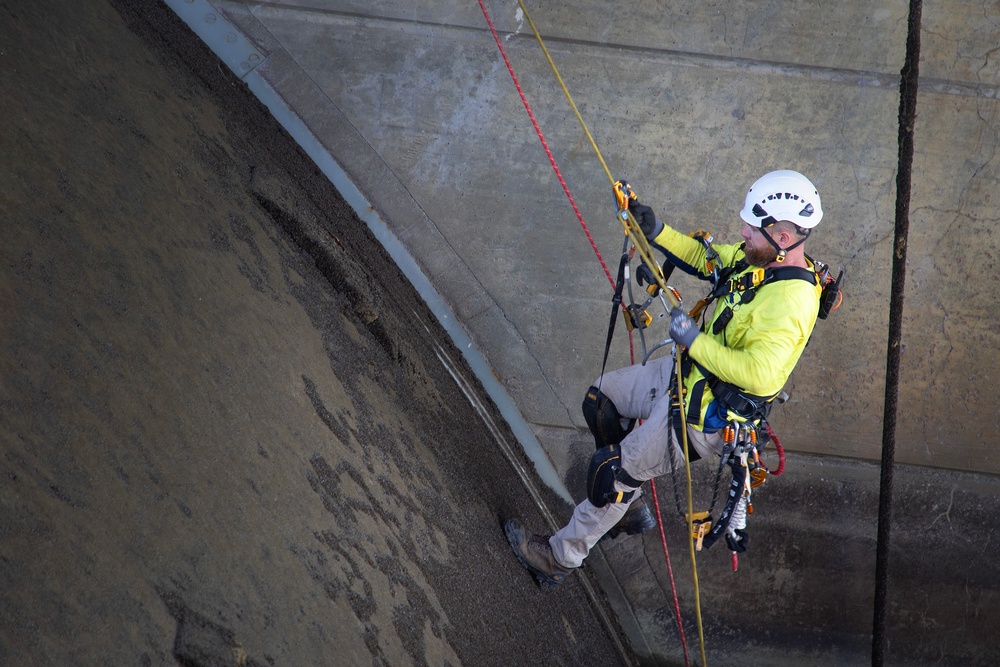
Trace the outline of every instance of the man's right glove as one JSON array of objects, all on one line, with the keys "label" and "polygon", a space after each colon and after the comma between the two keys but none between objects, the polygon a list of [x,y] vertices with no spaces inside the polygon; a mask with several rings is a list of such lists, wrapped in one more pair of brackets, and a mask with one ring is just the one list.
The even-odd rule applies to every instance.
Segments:
[{"label": "man's right glove", "polygon": [[630,199],[628,205],[629,210],[632,214],[646,238],[651,241],[663,230],[663,224],[656,217],[651,207],[641,204],[635,199]]},{"label": "man's right glove", "polygon": [[669,329],[669,334],[672,340],[688,350],[700,332],[696,323],[692,318],[679,307],[674,307],[670,313],[671,319]]}]

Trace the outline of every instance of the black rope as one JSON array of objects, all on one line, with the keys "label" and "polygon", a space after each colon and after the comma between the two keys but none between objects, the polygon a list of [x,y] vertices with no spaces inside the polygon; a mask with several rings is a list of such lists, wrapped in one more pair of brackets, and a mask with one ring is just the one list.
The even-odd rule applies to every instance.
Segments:
[{"label": "black rope", "polygon": [[886,607],[889,573],[889,545],[892,502],[896,425],[906,261],[913,152],[913,136],[916,117],[922,0],[910,0],[905,61],[901,71],[898,140],[897,189],[886,370],[876,563],[872,645],[872,666],[879,667],[883,665],[886,645]]}]

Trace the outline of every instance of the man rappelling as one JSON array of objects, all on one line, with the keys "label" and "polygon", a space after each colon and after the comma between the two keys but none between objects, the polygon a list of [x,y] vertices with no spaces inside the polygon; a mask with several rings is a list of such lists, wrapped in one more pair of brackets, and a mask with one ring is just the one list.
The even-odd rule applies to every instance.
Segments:
[{"label": "man rappelling", "polygon": [[584,415],[598,446],[588,469],[588,496],[578,504],[567,524],[551,536],[534,534],[515,520],[506,522],[505,533],[519,561],[547,589],[555,586],[582,564],[589,552],[605,535],[638,534],[656,527],[656,519],[643,500],[643,483],[699,459],[716,457],[733,472],[725,507],[717,517],[703,523],[698,538],[706,547],[723,537],[734,554],[746,549],[745,523],[753,481],[767,475],[757,453],[765,440],[766,419],[808,342],[817,318],[828,314],[840,280],[831,280],[828,269],[805,254],[805,242],[823,217],[819,193],[809,179],[794,170],[777,170],[764,175],[748,190],[740,216],[744,222],[741,244],[713,245],[705,233],[688,236],[664,224],[632,194],[626,206],[652,248],[662,251],[671,265],[712,282],[712,291],[690,313],[677,306],[670,311],[669,334],[680,357],[669,356],[603,374],[588,391],[583,405]]}]

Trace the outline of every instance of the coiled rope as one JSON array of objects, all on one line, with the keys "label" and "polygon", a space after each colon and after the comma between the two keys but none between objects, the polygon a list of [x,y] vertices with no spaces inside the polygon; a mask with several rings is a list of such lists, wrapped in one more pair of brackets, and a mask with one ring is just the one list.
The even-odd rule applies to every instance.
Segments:
[{"label": "coiled rope", "polygon": [[[525,109],[547,156],[588,240],[613,288],[615,282],[584,220],[553,156],[528,102],[483,0],[478,0],[480,7]],[[546,58],[610,183],[614,184],[615,180],[545,45],[541,36],[522,1],[517,1]],[[677,623],[684,655],[685,665],[689,665],[688,651],[679,607],[679,603],[654,480],[650,480],[651,488],[659,525],[661,541],[670,580]],[[700,598],[694,542],[689,524],[689,542],[693,573],[696,613],[702,665],[706,665],[704,633],[700,607]],[[690,509],[692,502],[692,487],[690,465],[687,449],[686,429],[682,429],[687,467],[689,518],[693,515]],[[659,268],[653,259],[640,249],[643,259],[648,264],[652,263],[657,272]],[[634,364],[634,355],[630,331],[629,334],[631,360]]]}]

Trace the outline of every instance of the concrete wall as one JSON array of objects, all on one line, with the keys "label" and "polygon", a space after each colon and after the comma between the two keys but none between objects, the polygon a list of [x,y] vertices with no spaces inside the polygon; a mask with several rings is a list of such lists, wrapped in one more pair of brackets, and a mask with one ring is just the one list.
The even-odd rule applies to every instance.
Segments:
[{"label": "concrete wall", "polygon": [[[870,619],[878,458],[881,446],[882,406],[897,155],[898,73],[903,61],[908,3],[644,2],[622,5],[581,1],[531,4],[528,8],[615,177],[627,178],[664,219],[682,229],[709,228],[721,242],[738,240],[738,212],[746,187],[766,170],[788,166],[807,173],[822,191],[827,218],[808,245],[811,254],[848,271],[845,305],[815,335],[787,388],[793,399],[774,413],[774,426],[793,455],[787,476],[761,493],[762,514],[754,519],[754,551],[740,576],[730,576],[725,552],[706,557],[703,600],[719,650],[736,654],[753,641],[777,647],[760,664],[773,664],[782,653],[830,664],[864,662]],[[582,391],[599,371],[610,289],[532,129],[477,3],[242,2],[212,2],[269,57],[261,67],[288,92],[288,100],[369,198],[453,309],[572,489],[578,490],[587,449],[579,407]],[[982,582],[994,529],[980,519],[995,500],[1000,460],[990,433],[997,420],[995,366],[994,218],[989,199],[998,179],[993,157],[997,140],[997,43],[1000,15],[996,7],[961,2],[925,6],[904,333],[897,461],[926,467],[906,468],[894,526],[892,640],[900,662],[987,663],[999,650],[984,628],[997,590]],[[609,184],[516,3],[486,2],[548,144],[607,262],[616,262],[622,237],[611,216]],[[637,619],[632,639],[650,655],[676,656],[676,639],[660,633],[666,584],[649,552],[659,541],[653,537],[606,549],[625,596],[618,613]],[[678,279],[683,295],[698,298],[702,288]],[[620,337],[611,364],[629,363]]]},{"label": "concrete wall", "polygon": [[159,0],[36,0],[0,5],[0,152],[6,159],[0,174],[0,607],[0,665],[184,667],[510,665],[510,655],[530,655],[540,664],[629,665],[631,659],[585,577],[568,584],[551,606],[538,605],[539,589],[512,557],[498,518],[515,515],[540,524],[544,517],[518,470],[528,463],[442,328],[352,209],[260,104]]},{"label": "concrete wall", "polygon": [[[636,3],[623,9],[583,0],[528,8],[615,177],[627,177],[664,218],[684,230],[707,226],[723,241],[737,239],[738,211],[746,187],[763,171],[787,165],[807,173],[820,187],[828,217],[810,244],[810,253],[848,271],[845,306],[816,335],[789,387],[793,399],[774,419],[793,450],[877,460],[880,446],[896,151],[897,84],[904,53],[907,3]],[[578,397],[598,370],[609,286],[548,163],[476,4],[307,2],[258,4],[221,1],[215,3],[268,50],[286,52],[369,145],[427,218],[388,220],[452,305],[539,436],[559,455],[555,429],[582,427]],[[993,290],[977,276],[991,269],[989,189],[997,179],[990,160],[995,143],[997,17],[975,3],[926,6],[915,174],[903,372],[900,461],[993,473],[1000,472],[1000,459],[979,437],[998,412],[979,400],[991,390]],[[515,2],[487,3],[530,104],[603,255],[613,263],[620,251],[620,235],[611,217],[607,180]],[[700,296],[701,287],[677,281],[687,298]],[[378,207],[384,183],[365,188]],[[612,363],[628,363],[620,343]],[[337,154],[349,169],[356,156]]]}]

